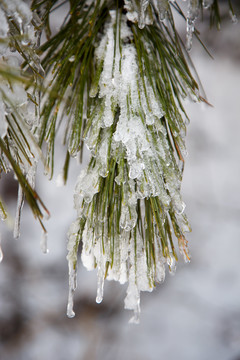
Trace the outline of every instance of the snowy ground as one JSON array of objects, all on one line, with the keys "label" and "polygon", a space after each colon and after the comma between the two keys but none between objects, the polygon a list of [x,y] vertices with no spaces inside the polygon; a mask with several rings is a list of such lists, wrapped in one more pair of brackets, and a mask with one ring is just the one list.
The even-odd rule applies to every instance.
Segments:
[{"label": "snowy ground", "polygon": [[[239,94],[240,72],[239,25],[225,27],[219,35],[213,32],[208,42],[215,59],[211,60],[197,44],[192,54],[201,79],[213,108],[189,103],[188,109],[191,120],[187,140],[189,156],[186,160],[183,193],[193,231],[188,237],[193,261],[187,266],[180,262],[175,277],[167,276],[165,283],[150,294],[141,294],[141,323],[137,326],[128,324],[129,313],[122,308],[126,289],[114,283],[107,283],[103,304],[95,304],[96,288],[96,274],[87,272],[80,266],[78,277],[78,288],[75,298],[76,317],[70,320],[65,316],[68,286],[66,255],[66,232],[75,215],[72,205],[72,191],[79,169],[76,164],[72,164],[72,177],[66,189],[57,188],[44,177],[38,184],[38,190],[46,201],[53,217],[47,222],[49,234],[49,254],[43,255],[39,249],[40,233],[38,224],[30,225],[32,218],[30,211],[25,207],[22,222],[21,238],[17,241],[13,240],[11,233],[1,225],[4,260],[0,266],[0,360],[7,360],[104,360],[166,360],[213,360],[240,360],[240,354],[240,205],[240,144],[239,140],[240,124],[239,120],[240,108]],[[4,190],[10,187],[7,181]]]}]

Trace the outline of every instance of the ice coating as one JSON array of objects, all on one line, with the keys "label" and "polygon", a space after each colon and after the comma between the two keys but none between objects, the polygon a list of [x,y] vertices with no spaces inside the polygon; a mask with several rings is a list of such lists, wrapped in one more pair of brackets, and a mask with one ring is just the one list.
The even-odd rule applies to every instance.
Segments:
[{"label": "ice coating", "polygon": [[169,0],[126,0],[124,1],[125,5],[125,9],[127,10],[127,16],[128,20],[134,22],[138,22],[139,29],[143,29],[146,25],[151,25],[153,22],[152,8],[154,8],[157,12],[159,20],[162,21],[167,17],[167,13],[169,9]]},{"label": "ice coating", "polygon": [[23,33],[30,22],[32,18],[32,13],[29,6],[24,1],[20,0],[2,0],[1,3],[1,7],[5,10],[8,15],[14,17],[18,24],[20,29],[20,32]]},{"label": "ice coating", "polygon": [[[156,84],[150,84],[146,75],[140,76],[137,53],[133,39],[133,34],[127,24],[127,17],[118,15],[115,11],[110,11],[111,18],[106,26],[103,36],[95,52],[96,61],[100,71],[98,81],[93,83],[90,94],[93,99],[93,105],[89,115],[91,123],[86,138],[86,143],[92,154],[92,158],[87,169],[83,170],[78,178],[75,189],[74,202],[78,218],[70,227],[68,235],[68,255],[70,280],[68,313],[72,313],[73,300],[72,269],[76,267],[78,244],[82,243],[81,258],[84,266],[89,270],[97,269],[98,284],[96,302],[100,303],[103,298],[104,279],[115,280],[122,284],[129,282],[124,307],[135,312],[129,322],[138,323],[140,311],[140,291],[153,291],[155,283],[164,281],[166,265],[172,275],[175,271],[177,258],[173,246],[163,241],[163,232],[168,231],[172,215],[181,234],[189,229],[187,219],[184,213],[185,207],[180,194],[181,178],[181,170],[172,152],[167,121],[156,93]],[[185,149],[181,135],[175,134],[179,139],[179,147],[183,153]],[[179,241],[182,256],[186,256],[185,242]],[[149,233],[152,234],[153,242],[148,241]],[[141,220],[139,216],[139,207],[141,211]],[[160,205],[160,213],[154,214],[158,211]]]}]

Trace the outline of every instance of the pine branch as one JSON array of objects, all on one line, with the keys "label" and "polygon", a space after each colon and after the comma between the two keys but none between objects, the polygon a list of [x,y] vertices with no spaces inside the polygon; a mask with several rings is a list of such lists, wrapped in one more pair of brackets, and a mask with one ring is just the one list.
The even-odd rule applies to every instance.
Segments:
[{"label": "pine branch", "polygon": [[[184,164],[186,128],[189,120],[184,108],[184,98],[207,103],[188,53],[191,48],[194,36],[200,40],[196,22],[200,12],[203,18],[208,11],[211,26],[220,27],[221,13],[218,0],[188,0],[186,15],[181,9],[178,1],[159,0],[92,1],[74,0],[33,0],[31,10],[23,0],[2,0],[0,4],[1,32],[0,55],[13,48],[22,58],[20,66],[9,56],[3,56],[0,65],[1,84],[0,89],[0,170],[6,172],[11,168],[20,184],[14,235],[19,236],[19,222],[24,196],[42,226],[43,213],[48,211],[34,189],[36,165],[39,158],[45,163],[40,147],[47,143],[45,168],[50,170],[50,179],[54,173],[54,146],[60,128],[64,128],[64,143],[67,147],[62,179],[66,182],[71,157],[82,156],[84,143],[90,150],[92,155],[88,167],[79,176],[74,195],[74,204],[77,211],[77,220],[69,227],[68,255],[70,280],[68,316],[73,317],[73,293],[76,288],[77,252],[82,241],[82,261],[88,269],[97,268],[98,278],[97,303],[102,301],[105,278],[128,283],[125,307],[134,311],[133,322],[139,322],[140,302],[140,291],[152,291],[156,284],[164,280],[166,266],[174,273],[179,251],[187,263],[190,259],[185,234],[190,230],[181,193],[181,184]],[[57,33],[52,35],[50,20],[54,12],[67,4],[69,8]],[[186,46],[181,39],[174,24],[173,9],[186,20]],[[7,215],[3,204],[0,200],[0,213],[3,219]],[[29,106],[34,109],[35,115],[31,120],[28,115]],[[48,41],[41,45],[41,35],[44,30]],[[233,6],[228,0],[230,15],[235,19]],[[47,250],[45,242],[42,247]]]}]

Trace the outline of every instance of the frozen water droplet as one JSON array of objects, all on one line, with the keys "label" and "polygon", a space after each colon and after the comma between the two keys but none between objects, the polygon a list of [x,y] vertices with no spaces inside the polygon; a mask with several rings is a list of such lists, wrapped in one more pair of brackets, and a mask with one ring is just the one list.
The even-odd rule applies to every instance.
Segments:
[{"label": "frozen water droplet", "polygon": [[187,18],[187,22],[186,37],[186,48],[189,52],[191,50],[192,46],[192,41],[194,30],[194,23],[191,19]]},{"label": "frozen water droplet", "polygon": [[165,20],[169,6],[169,4],[168,0],[161,0],[159,1],[158,2],[158,10],[159,16],[161,21]]},{"label": "frozen water droplet", "polygon": [[72,56],[67,60],[70,62],[74,62],[75,60],[75,56],[74,55]]},{"label": "frozen water droplet", "polygon": [[149,4],[149,0],[141,0],[140,3],[139,19],[138,24],[139,28],[142,29],[145,27],[146,21],[146,11]]},{"label": "frozen water droplet", "polygon": [[134,324],[139,324],[140,322],[140,308],[138,308],[138,309],[134,311],[134,316],[130,318],[129,323]]},{"label": "frozen water droplet", "polygon": [[71,318],[75,317],[75,312],[73,310],[73,301],[74,291],[73,289],[69,289],[68,303],[67,308],[67,315],[70,319]]},{"label": "frozen water droplet", "polygon": [[73,301],[74,291],[75,291],[77,286],[76,277],[77,273],[75,264],[75,268],[73,263],[70,259],[69,262],[69,291],[68,298],[67,311],[67,315],[69,318],[73,318],[75,316],[75,312],[73,310]]},{"label": "frozen water droplet", "polygon": [[96,301],[97,303],[101,303],[103,299],[104,285],[104,274],[105,276],[103,269],[100,267],[98,270],[98,279],[97,294]]},{"label": "frozen water droplet", "polygon": [[43,231],[40,243],[40,247],[43,253],[46,254],[49,252],[47,245],[47,239],[48,235],[47,232]]},{"label": "frozen water droplet", "polygon": [[233,24],[237,24],[238,23],[238,19],[236,15],[237,14],[234,14],[230,9],[229,14],[231,18],[231,20]]},{"label": "frozen water droplet", "polygon": [[175,204],[176,210],[176,211],[179,215],[183,214],[184,211],[186,207],[186,205],[182,200],[182,202]]},{"label": "frozen water droplet", "polygon": [[28,38],[24,36],[22,40],[21,39],[21,43],[24,47],[25,46],[29,45],[29,41],[30,42]]},{"label": "frozen water droplet", "polygon": [[197,19],[199,12],[199,0],[189,0],[188,3],[188,8],[186,26],[186,48],[189,52],[191,49],[192,45],[192,41],[193,35],[195,28],[195,20]]},{"label": "frozen water droplet", "polygon": [[173,254],[171,252],[167,258],[167,263],[169,267],[169,270],[170,274],[174,275],[176,271],[176,260]]},{"label": "frozen water droplet", "polygon": [[18,191],[18,195],[17,206],[15,220],[14,224],[14,228],[13,235],[15,239],[19,238],[20,234],[20,227],[21,213],[24,202],[24,197],[22,189],[22,188],[19,184]]}]

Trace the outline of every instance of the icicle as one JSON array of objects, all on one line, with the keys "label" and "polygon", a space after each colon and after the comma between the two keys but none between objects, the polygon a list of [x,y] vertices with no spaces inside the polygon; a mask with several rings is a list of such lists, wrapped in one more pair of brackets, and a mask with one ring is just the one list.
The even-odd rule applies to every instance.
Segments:
[{"label": "icicle", "polygon": [[140,296],[139,299],[139,307],[138,305],[136,310],[134,310],[134,316],[130,318],[129,323],[135,324],[139,324],[140,322]]},{"label": "icicle", "polygon": [[149,4],[149,0],[140,0],[140,7],[139,18],[138,25],[140,29],[143,29],[145,26],[145,20],[146,14],[146,10]]},{"label": "icicle", "polygon": [[127,291],[127,295],[125,299],[125,309],[133,310],[135,312],[134,313],[133,317],[130,318],[129,323],[138,324],[140,321],[140,294],[138,289],[135,283],[132,283],[132,279],[130,279]]},{"label": "icicle", "polygon": [[20,234],[20,227],[21,213],[24,202],[24,195],[22,189],[22,188],[19,184],[18,191],[18,195],[17,206],[15,220],[14,226],[14,230],[13,234],[14,238],[19,238]]},{"label": "icicle", "polygon": [[48,235],[47,232],[43,231],[42,234],[41,240],[40,243],[40,247],[43,253],[46,254],[50,251],[49,250],[47,244],[47,239]]},{"label": "icicle", "polygon": [[103,268],[103,264],[100,264],[98,268],[98,277],[97,294],[96,301],[97,303],[101,303],[103,299],[104,285],[104,279],[105,273]]},{"label": "icicle", "polygon": [[158,0],[158,9],[160,20],[163,21],[166,17],[166,16],[169,6],[168,0]]},{"label": "icicle", "polygon": [[230,8],[229,13],[230,17],[233,24],[237,24],[238,23],[238,19],[236,15],[236,13],[235,15],[231,9]]},{"label": "icicle", "polygon": [[195,20],[197,19],[199,11],[199,0],[188,0],[188,8],[186,26],[186,35],[187,41],[186,46],[187,50],[191,50],[192,45],[192,41],[193,35],[195,28]]},{"label": "icicle", "polygon": [[0,236],[0,264],[2,262],[3,258],[3,252],[1,246],[1,233]]},{"label": "icicle", "polygon": [[75,269],[72,261],[69,261],[69,291],[67,309],[67,315],[69,318],[73,318],[75,316],[75,312],[73,310],[73,301],[74,291],[75,291],[77,286],[76,279],[76,266]]},{"label": "icicle", "polygon": [[188,51],[191,50],[192,46],[192,41],[194,30],[194,22],[188,18],[187,17],[186,32],[186,40],[187,40],[186,44],[186,48]]}]

